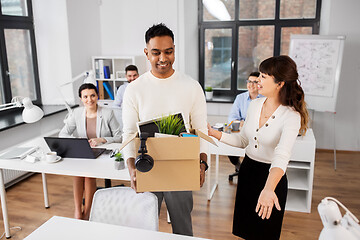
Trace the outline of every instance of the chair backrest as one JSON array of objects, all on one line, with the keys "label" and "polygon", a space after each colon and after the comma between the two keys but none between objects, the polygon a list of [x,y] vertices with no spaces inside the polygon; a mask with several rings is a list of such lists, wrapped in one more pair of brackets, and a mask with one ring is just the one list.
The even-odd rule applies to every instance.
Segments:
[{"label": "chair backrest", "polygon": [[94,195],[90,216],[90,221],[105,223],[111,224],[158,231],[159,222],[158,219],[158,200],[155,194],[149,192],[141,193],[137,193],[132,189],[128,187],[116,187],[112,188],[107,188],[96,191]]}]

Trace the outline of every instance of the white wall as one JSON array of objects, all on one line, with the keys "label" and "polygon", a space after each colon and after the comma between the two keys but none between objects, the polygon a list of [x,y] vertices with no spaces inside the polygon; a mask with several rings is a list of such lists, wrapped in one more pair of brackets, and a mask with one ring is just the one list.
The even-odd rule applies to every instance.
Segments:
[{"label": "white wall", "polygon": [[185,69],[181,69],[187,74],[190,75],[193,79],[199,80],[199,43],[198,20],[198,1],[192,0],[184,0],[184,13],[183,11],[184,21],[182,25],[184,29],[184,41],[185,43],[183,49],[185,50],[179,54],[184,54]]},{"label": "white wall", "polygon": [[[359,125],[360,119],[360,84],[358,78],[360,71],[360,28],[355,25],[360,22],[360,15],[357,13],[360,8],[360,1],[356,0],[347,0],[346,2],[339,0],[322,1],[322,10],[321,17],[320,34],[325,35],[346,35],[343,59],[340,78],[340,83],[336,108],[336,119],[335,123],[336,135],[336,148],[342,150],[347,150],[360,151],[360,129]],[[329,113],[325,113],[315,112],[313,126],[318,148],[332,149],[334,143],[333,139],[334,130],[333,115]]]},{"label": "white wall", "polygon": [[77,100],[76,93],[80,80],[74,85],[70,85],[60,88],[60,94],[58,86],[69,81],[80,73],[91,69],[91,56],[100,54],[101,41],[100,28],[99,0],[78,0],[74,1],[60,0],[34,0],[33,2],[35,29],[35,34],[39,66],[39,74],[43,104],[63,104],[61,92],[67,101],[73,103]]},{"label": "white wall", "polygon": [[100,7],[101,45],[102,55],[112,55],[129,56],[134,55],[139,56],[144,55],[145,41],[144,35],[147,29],[154,24],[162,22],[166,24],[169,28],[173,30],[175,37],[175,54],[176,58],[174,66],[178,70],[181,56],[179,42],[178,25],[179,27],[178,16],[178,0],[150,0],[140,0],[134,1],[128,0],[124,1],[112,0],[102,0]]},{"label": "white wall", "polygon": [[[92,69],[91,57],[101,54],[100,14],[99,9],[99,0],[67,0],[67,8],[68,22],[70,50],[72,73],[72,77],[77,76],[85,71]],[[76,104],[80,102],[78,95],[78,89],[82,82],[83,78],[81,78],[72,84],[73,90],[73,94]]]},{"label": "white wall", "polygon": [[37,51],[39,74],[42,99],[43,104],[62,104],[61,97],[58,92],[57,86],[70,80],[72,75],[71,66],[69,46],[68,24],[67,17],[67,9],[65,0],[33,0],[33,6],[35,29],[35,35]]},{"label": "white wall", "polygon": [[73,77],[87,70],[92,69],[91,56],[95,56],[101,54],[101,47],[100,21],[99,0],[67,0],[67,5],[68,25],[70,40],[70,52],[72,68],[72,73]]}]

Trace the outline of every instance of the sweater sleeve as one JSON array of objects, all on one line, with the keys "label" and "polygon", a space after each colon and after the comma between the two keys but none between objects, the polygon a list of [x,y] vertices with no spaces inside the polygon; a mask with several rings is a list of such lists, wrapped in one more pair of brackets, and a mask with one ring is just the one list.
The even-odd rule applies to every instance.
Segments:
[{"label": "sweater sleeve", "polygon": [[[226,133],[223,132],[220,141],[224,143],[235,147],[244,148],[249,144],[249,142],[244,133],[244,130],[242,130],[246,128],[243,127],[240,133],[234,133],[230,134]],[[245,127],[245,124],[244,125]]]},{"label": "sweater sleeve", "polygon": [[[194,129],[200,130],[202,132],[207,135],[207,110],[205,97],[201,87],[199,83],[197,82],[196,81],[195,100],[191,109],[190,114],[190,126]],[[200,153],[208,153],[208,144],[205,140],[201,139],[200,142]]]},{"label": "sweater sleeve", "polygon": [[274,151],[274,154],[272,159],[272,163],[270,169],[276,167],[281,168],[285,173],[290,159],[293,147],[300,129],[301,123],[301,118],[299,112],[291,111],[289,115],[284,122],[284,126],[282,130],[281,135],[279,142]]},{"label": "sweater sleeve", "polygon": [[[123,124],[123,142],[126,142],[133,134],[137,132],[137,128],[136,123],[139,122],[138,109],[138,105],[137,105],[135,93],[131,85],[129,85],[129,86],[125,92],[123,102],[122,116]],[[124,156],[126,160],[130,158],[135,158],[136,156],[135,141],[131,141],[123,150]]]},{"label": "sweater sleeve", "polygon": [[249,141],[246,135],[246,131],[247,127],[249,121],[253,121],[252,118],[252,117],[255,113],[255,109],[254,102],[255,101],[251,102],[249,107],[248,110],[248,116],[245,120],[244,124],[240,131],[240,133],[231,133],[233,134],[222,133],[222,138],[221,136],[220,142],[222,142],[224,143],[235,147],[244,148],[249,144]]}]

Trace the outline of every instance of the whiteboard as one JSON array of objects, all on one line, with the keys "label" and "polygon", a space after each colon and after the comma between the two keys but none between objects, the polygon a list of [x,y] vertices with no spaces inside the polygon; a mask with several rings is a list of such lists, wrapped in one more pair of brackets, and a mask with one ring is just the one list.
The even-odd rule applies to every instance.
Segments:
[{"label": "whiteboard", "polygon": [[334,36],[312,35],[291,35],[290,42],[289,56],[296,62],[300,81],[305,94],[305,100],[309,109],[324,112],[336,112],[336,106],[337,96],[340,78],[341,67],[345,36]]}]

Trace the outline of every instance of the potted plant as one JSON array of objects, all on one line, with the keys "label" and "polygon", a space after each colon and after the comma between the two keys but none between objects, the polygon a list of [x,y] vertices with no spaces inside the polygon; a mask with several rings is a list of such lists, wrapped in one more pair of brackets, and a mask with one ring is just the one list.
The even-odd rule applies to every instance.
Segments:
[{"label": "potted plant", "polygon": [[115,169],[120,170],[124,169],[125,167],[125,162],[123,157],[121,153],[122,152],[119,152],[114,155],[115,159],[114,165]]},{"label": "potted plant", "polygon": [[213,88],[210,86],[206,87],[205,88],[205,92],[206,100],[211,100],[213,97]]},{"label": "potted plant", "polygon": [[[160,134],[173,135],[179,136],[180,133],[186,131],[185,128],[185,126],[183,120],[179,116],[175,115],[169,115],[171,116],[164,117],[160,120],[154,122],[157,126]],[[156,136],[159,136],[159,134],[156,134]]]}]

